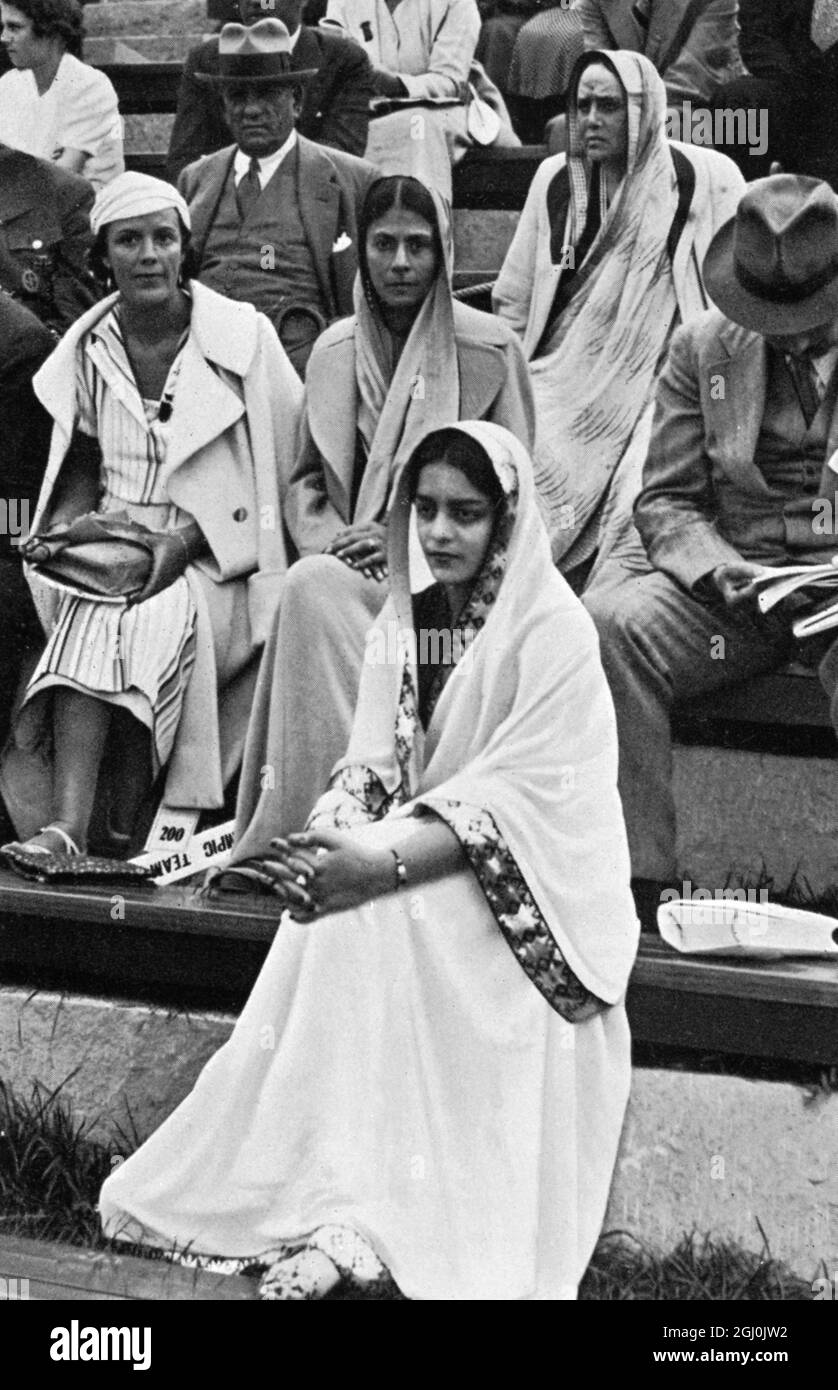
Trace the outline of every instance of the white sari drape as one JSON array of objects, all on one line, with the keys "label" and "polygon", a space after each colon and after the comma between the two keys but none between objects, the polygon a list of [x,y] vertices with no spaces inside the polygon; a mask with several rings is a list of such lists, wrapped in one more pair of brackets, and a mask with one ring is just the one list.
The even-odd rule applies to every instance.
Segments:
[{"label": "white sari drape", "polygon": [[[575,1024],[566,1021],[511,947],[514,929],[525,942],[528,928],[521,921],[502,930],[482,880],[469,867],[303,927],[284,915],[268,958],[229,1044],[210,1062],[188,1100],[103,1186],[100,1207],[106,1233],[161,1246],[186,1245],[207,1254],[264,1259],[325,1225],[348,1227],[365,1237],[409,1299],[549,1300],[574,1298],[603,1219],[629,1087],[630,1051],[623,997],[636,943],[624,831],[616,788],[617,749],[613,714],[590,621],[552,567],[525,452],[499,427],[469,424],[464,429],[485,444],[508,491],[518,487],[517,516],[493,603],[474,642],[445,685],[424,738],[403,699],[405,663],[366,663],[349,760],[408,798],[397,811],[352,832],[394,846],[416,833],[411,796],[440,813],[473,804],[496,820],[555,943],[599,1001]],[[406,507],[390,541],[397,616],[410,611]],[[318,810],[328,820],[344,793],[339,779]]]},{"label": "white sari drape", "polygon": [[[546,514],[554,558],[565,571],[589,558],[599,544],[602,508],[612,480],[630,445],[634,431],[652,401],[655,372],[676,319],[677,302],[667,242],[677,204],[677,184],[665,135],[666,95],[662,81],[650,63],[637,54],[617,52],[606,55],[617,70],[628,99],[628,168],[579,273],[574,295],[559,316],[544,353],[529,364],[538,420],[534,461],[537,486]],[[574,100],[570,107],[568,168],[571,182],[571,198],[565,245],[575,246],[584,226],[587,207],[587,182]]]}]

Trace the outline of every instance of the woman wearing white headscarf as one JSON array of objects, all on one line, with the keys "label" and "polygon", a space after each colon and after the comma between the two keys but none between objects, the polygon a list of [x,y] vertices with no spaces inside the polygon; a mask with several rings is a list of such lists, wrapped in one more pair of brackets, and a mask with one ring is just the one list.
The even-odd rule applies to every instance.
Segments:
[{"label": "woman wearing white headscarf", "polygon": [[[400,477],[390,528],[391,595],[371,634],[351,743],[305,833],[280,842],[263,866],[265,880],[292,909],[282,920],[264,969],[231,1037],[178,1110],[105,1184],[99,1205],[106,1234],[266,1267],[261,1293],[268,1298],[317,1297],[346,1277],[369,1287],[388,1273],[408,1299],[571,1300],[592,1253],[604,1213],[629,1087],[631,1049],[623,1001],[637,937],[619,798],[614,716],[591,622],[552,565],[526,450],[505,429],[468,422],[430,435]],[[412,497],[420,541],[437,583],[412,599],[407,537]],[[449,643],[430,651],[426,624],[444,612]]]},{"label": "woman wearing white headscarf", "polygon": [[675,327],[709,307],[699,268],[716,229],[732,216],[745,182],[733,162],[716,152],[666,141],[666,89],[650,61],[631,52],[590,52],[581,59],[569,95],[570,152],[546,159],[538,169],[493,294],[494,310],[521,335],[536,399],[537,437],[534,465],[555,559],[577,588],[582,586],[594,560],[629,526],[648,438],[656,377]]},{"label": "woman wearing white headscarf", "polygon": [[371,184],[359,221],[359,270],[355,286],[355,315],[329,327],[317,342],[307,367],[302,442],[295,469],[284,491],[284,520],[301,559],[290,568],[272,635],[266,645],[250,722],[237,804],[235,861],[263,852],[271,837],[301,826],[346,746],[357,698],[366,631],[386,598],[386,524],[396,478],[417,442],[429,429],[465,418],[487,418],[505,426],[531,447],[535,425],[526,363],[515,333],[490,315],[454,301],[451,288],[452,244],[448,214],[441,197],[412,178],[388,177]]},{"label": "woman wearing white headscarf", "polygon": [[[173,186],[139,173],[125,173],[100,190],[91,215],[94,258],[116,289],[72,326],[34,380],[35,392],[54,420],[50,458],[23,557],[47,639],[0,770],[4,798],[27,851],[77,854],[86,849],[93,808],[106,805],[111,850],[128,848],[136,811],[153,778],[165,767],[168,803],[202,809],[222,807],[225,785],[240,759],[256,653],[270,625],[287,561],[281,525],[278,472],[291,466],[303,389],[268,320],[248,305],[233,303],[189,278],[189,211]],[[125,522],[145,526],[150,565],[138,591],[111,601],[45,585],[37,567],[51,558],[58,534],[79,545],[97,539],[103,528]]]}]

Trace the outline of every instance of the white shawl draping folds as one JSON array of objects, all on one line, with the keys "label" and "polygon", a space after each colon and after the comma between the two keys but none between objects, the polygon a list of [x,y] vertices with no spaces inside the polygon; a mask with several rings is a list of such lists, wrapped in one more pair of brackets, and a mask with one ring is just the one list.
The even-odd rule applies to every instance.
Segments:
[{"label": "white shawl draping folds", "polygon": [[[615,52],[603,56],[617,71],[628,98],[628,168],[579,273],[574,295],[560,314],[543,355],[530,363],[537,413],[537,437],[534,459],[537,486],[547,513],[554,558],[566,569],[585,560],[598,544],[597,512],[653,391],[655,371],[674,323],[677,303],[667,242],[677,204],[677,183],[665,134],[666,90],[652,64],[637,53]],[[575,102],[577,81],[570,104],[568,169],[572,191],[565,245],[576,246],[585,224],[589,170],[583,157]]]},{"label": "white shawl draping folds", "polygon": [[[413,630],[408,551],[410,502],[406,475],[400,480],[390,523],[391,596],[370,633],[350,746],[309,823],[346,825],[388,814],[411,815],[424,806],[445,820],[460,838],[511,949],[536,986],[562,1012],[553,989],[564,961],[587,990],[610,1005],[622,999],[635,953],[638,930],[629,883],[629,860],[617,784],[617,745],[614,715],[591,620],[552,565],[527,453],[508,431],[492,424],[471,422],[454,427],[478,441],[491,459],[507,495],[506,525],[500,524],[474,592],[457,623],[476,634],[444,684],[425,732],[416,715],[415,644],[404,636]],[[489,844],[485,853],[476,852],[471,831],[489,824]],[[519,885],[511,903],[503,901],[511,878]]]},{"label": "white shawl draping folds", "polygon": [[422,304],[394,368],[394,340],[371,302],[372,289],[364,286],[360,272],[355,278],[354,301],[356,320],[356,376],[358,391],[358,427],[367,448],[367,460],[354,513],[355,521],[377,519],[386,510],[391,484],[419,441],[430,429],[459,416],[460,386],[452,297],[453,243],[448,212],[442,197],[431,188],[443,256],[434,282]]}]

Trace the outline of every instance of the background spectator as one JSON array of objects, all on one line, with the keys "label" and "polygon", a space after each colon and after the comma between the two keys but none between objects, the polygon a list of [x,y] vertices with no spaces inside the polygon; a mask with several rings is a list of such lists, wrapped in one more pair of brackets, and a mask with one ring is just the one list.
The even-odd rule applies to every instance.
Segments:
[{"label": "background spectator", "polygon": [[579,0],[547,0],[540,13],[526,23],[517,36],[511,58],[506,88],[509,106],[519,135],[527,143],[538,143],[544,139],[544,128],[547,121],[565,110],[567,89],[575,65],[584,50],[583,30],[578,9]]},{"label": "background spectator", "polygon": [[316,337],[327,323],[351,311],[353,282],[357,264],[357,211],[375,169],[367,162],[298,137],[295,128],[301,90],[309,74],[292,68],[288,32],[279,20],[268,19],[246,29],[226,25],[219,39],[219,72],[203,78],[221,91],[225,112],[236,143],[186,167],[178,181],[193,213],[193,240],[201,281],[231,298],[252,303],[270,318],[301,376]]},{"label": "background spectator", "polygon": [[374,66],[377,95],[395,102],[397,109],[375,116],[371,122],[366,155],[384,174],[409,174],[439,191],[450,204],[452,193],[451,165],[472,143],[466,108],[470,81],[477,87],[483,84],[485,95],[498,111],[497,134],[491,144],[518,144],[501,97],[481,69],[472,68],[481,19],[474,0],[329,0],[328,19],[365,47]]},{"label": "background spectator", "polygon": [[0,141],[57,163],[71,172],[82,174],[97,188],[124,170],[122,127],[115,90],[105,74],[80,61],[83,27],[82,10],[75,0],[20,0],[17,5],[1,3],[2,39],[15,69],[0,76]]},{"label": "background spectator", "polygon": [[736,160],[749,180],[769,173],[772,162],[777,161],[786,169],[838,182],[838,7],[833,0],[740,0],[741,50],[749,74],[727,82],[715,93],[713,105],[720,110],[750,110],[767,113],[768,149],[763,155],[752,154],[745,142],[718,146]]},{"label": "background spectator", "polygon": [[[308,139],[357,155],[363,155],[367,139],[370,100],[373,92],[371,64],[361,48],[340,35],[301,25],[302,0],[241,0],[238,7],[242,22],[249,25],[271,16],[285,24],[292,38],[291,67],[295,71],[306,70],[311,74],[302,89],[302,102],[297,121],[298,132]],[[234,138],[225,116],[220,89],[203,79],[219,74],[218,41],[216,37],[191,50],[185,62],[168,154],[168,175],[174,182],[187,163],[231,144]]]},{"label": "background spectator", "polygon": [[715,231],[732,216],[744,183],[735,164],[713,151],[670,144],[665,131],[666,91],[652,64],[634,52],[583,55],[570,93],[570,153],[545,160],[539,167],[494,292],[495,309],[522,335],[536,401],[537,435],[533,462],[556,561],[581,591],[593,561],[631,524],[631,507],[639,490],[650,425],[655,381],[676,324],[702,313],[707,303],[698,267]]},{"label": "background spectator", "polygon": [[274,633],[265,649],[250,725],[237,806],[237,859],[266,851],[271,837],[302,825],[348,740],[364,657],[366,632],[386,597],[387,522],[398,472],[423,432],[468,416],[494,420],[531,444],[533,422],[531,393],[521,349],[513,332],[492,317],[452,299],[450,222],[441,198],[411,178],[393,177],[375,181],[365,199],[360,228],[360,268],[354,295],[355,315],[328,328],[316,345],[308,366],[301,448],[285,492],[285,520],[300,559],[289,571]]},{"label": "background spectator", "polygon": [[18,544],[28,533],[47,460],[52,421],[33,393],[32,378],[54,346],[54,340],[35,314],[0,291],[0,506],[4,517],[0,532],[0,651],[0,744],[5,743],[13,701],[25,656],[36,653],[41,644],[41,629],[23,571]]},{"label": "background spectator", "polygon": [[0,287],[23,302],[58,336],[95,301],[97,291],[85,258],[92,243],[89,222],[94,190],[85,180],[49,162],[0,144]]}]

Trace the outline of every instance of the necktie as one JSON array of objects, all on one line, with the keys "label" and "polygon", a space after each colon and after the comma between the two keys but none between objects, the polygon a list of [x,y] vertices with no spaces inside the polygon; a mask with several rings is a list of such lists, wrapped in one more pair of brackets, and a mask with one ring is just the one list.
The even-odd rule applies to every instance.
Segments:
[{"label": "necktie", "polygon": [[833,46],[838,40],[838,0],[814,0],[811,25],[811,37],[815,45],[824,52]]},{"label": "necktie", "polygon": [[825,391],[814,365],[810,360],[787,356],[786,361],[796,389],[807,427],[811,425],[817,413]]},{"label": "necktie", "polygon": [[240,180],[236,188],[236,200],[240,218],[242,222],[246,219],[254,205],[261,195],[261,185],[259,177],[259,162],[257,158],[252,157],[247,171]]}]

